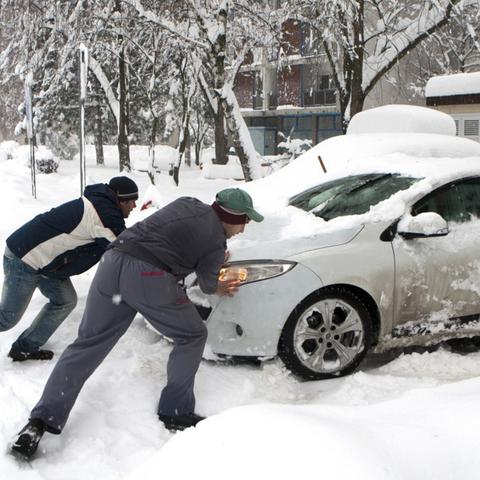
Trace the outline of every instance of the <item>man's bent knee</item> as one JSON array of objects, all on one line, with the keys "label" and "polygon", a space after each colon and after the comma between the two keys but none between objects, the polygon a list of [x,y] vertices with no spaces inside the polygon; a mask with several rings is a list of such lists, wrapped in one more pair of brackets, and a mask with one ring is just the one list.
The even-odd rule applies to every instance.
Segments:
[{"label": "man's bent knee", "polygon": [[8,331],[9,330],[15,326],[19,321],[21,316],[16,313],[18,312],[7,312],[0,310],[0,332]]},{"label": "man's bent knee", "polygon": [[207,328],[205,325],[201,325],[203,326],[197,331],[193,333],[191,337],[193,341],[195,341],[201,343],[206,343],[208,332]]},{"label": "man's bent knee", "polygon": [[60,308],[68,314],[72,311],[73,311],[77,304],[78,299],[77,295],[75,291],[73,291],[66,299],[65,297],[65,301],[61,303]]},{"label": "man's bent knee", "polygon": [[69,299],[69,301],[67,305],[69,310],[72,311],[73,311],[77,304],[78,300],[78,298],[75,292],[74,292],[73,296]]}]

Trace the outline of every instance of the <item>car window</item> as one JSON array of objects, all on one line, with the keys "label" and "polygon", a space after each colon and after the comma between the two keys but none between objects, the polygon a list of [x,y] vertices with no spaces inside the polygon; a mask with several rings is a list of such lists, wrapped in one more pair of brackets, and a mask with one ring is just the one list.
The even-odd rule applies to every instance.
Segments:
[{"label": "car window", "polygon": [[358,175],[334,180],[320,185],[310,189],[292,198],[289,204],[306,211],[310,211],[328,201],[342,191],[353,187],[378,176],[377,174],[373,175]]},{"label": "car window", "polygon": [[374,205],[388,198],[393,194],[409,187],[419,179],[394,174],[367,174],[342,178],[318,186],[292,198],[290,204],[306,211],[311,211],[316,215],[326,220],[345,215],[353,215],[365,213]]},{"label": "car window", "polygon": [[459,181],[453,182],[433,192],[429,195],[415,204],[411,211],[413,215],[425,212],[434,212],[439,214],[448,222],[462,223],[476,218],[480,218],[480,178],[469,178]]}]

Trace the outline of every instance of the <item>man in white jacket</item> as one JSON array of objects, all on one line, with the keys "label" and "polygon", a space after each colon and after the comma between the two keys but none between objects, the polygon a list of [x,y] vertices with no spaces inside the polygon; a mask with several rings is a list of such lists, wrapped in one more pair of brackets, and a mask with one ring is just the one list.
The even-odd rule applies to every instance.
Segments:
[{"label": "man in white jacket", "polygon": [[133,208],[138,197],[137,184],[127,177],[115,177],[110,180],[109,184],[98,184],[87,186],[82,197],[68,202],[37,216],[12,233],[7,239],[4,257],[4,280],[0,308],[0,332],[11,329],[19,322],[30,302],[34,291],[38,288],[49,301],[38,314],[31,324],[13,344],[8,356],[14,361],[35,360],[50,360],[53,355],[52,351],[39,348],[45,343],[74,308],[78,298],[69,276],[82,273],[98,262],[108,245],[126,228],[124,218],[128,217]]}]

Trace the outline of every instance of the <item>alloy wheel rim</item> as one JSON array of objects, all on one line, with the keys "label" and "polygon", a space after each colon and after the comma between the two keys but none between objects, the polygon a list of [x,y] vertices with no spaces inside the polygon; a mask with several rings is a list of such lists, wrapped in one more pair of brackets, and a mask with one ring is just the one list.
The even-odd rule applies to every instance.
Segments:
[{"label": "alloy wheel rim", "polygon": [[325,299],[315,303],[303,313],[297,322],[294,333],[294,344],[295,352],[302,363],[311,370],[320,373],[326,373],[339,372],[351,364],[364,349],[364,328],[359,314],[351,305],[339,299]]}]

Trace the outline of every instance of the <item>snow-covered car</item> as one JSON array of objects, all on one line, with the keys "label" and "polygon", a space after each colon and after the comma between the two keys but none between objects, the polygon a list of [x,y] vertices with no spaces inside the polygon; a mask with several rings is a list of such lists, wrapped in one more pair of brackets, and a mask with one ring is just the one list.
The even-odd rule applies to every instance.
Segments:
[{"label": "snow-covered car", "polygon": [[363,112],[352,119],[347,134],[322,142],[270,177],[246,184],[265,220],[262,224],[249,224],[245,233],[230,243],[231,261],[221,275],[238,277],[243,283],[233,298],[211,299],[211,310],[207,319],[210,351],[219,356],[280,357],[291,371],[305,379],[320,379],[347,374],[355,370],[368,350],[379,352],[408,345],[427,345],[448,339],[480,335],[480,144],[455,136],[455,124],[449,116],[420,107],[388,106]]}]

